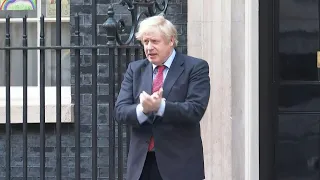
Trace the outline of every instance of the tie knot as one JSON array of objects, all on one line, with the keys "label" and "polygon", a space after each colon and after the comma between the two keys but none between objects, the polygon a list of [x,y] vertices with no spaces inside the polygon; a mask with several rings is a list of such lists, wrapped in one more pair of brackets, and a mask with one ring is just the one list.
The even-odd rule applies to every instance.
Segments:
[{"label": "tie knot", "polygon": [[158,71],[159,72],[161,72],[159,73],[163,72],[166,66],[164,65],[159,66],[157,67]]}]

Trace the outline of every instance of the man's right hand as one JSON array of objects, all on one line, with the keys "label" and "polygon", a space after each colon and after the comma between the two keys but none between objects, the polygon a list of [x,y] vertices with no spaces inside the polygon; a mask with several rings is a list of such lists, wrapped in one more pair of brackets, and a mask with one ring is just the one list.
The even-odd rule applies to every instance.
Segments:
[{"label": "man's right hand", "polygon": [[140,93],[139,99],[140,97],[140,104],[141,104],[143,108],[143,113],[145,114],[147,114],[153,111],[151,109],[151,105],[150,100],[148,100],[150,95],[143,91],[144,92]]}]

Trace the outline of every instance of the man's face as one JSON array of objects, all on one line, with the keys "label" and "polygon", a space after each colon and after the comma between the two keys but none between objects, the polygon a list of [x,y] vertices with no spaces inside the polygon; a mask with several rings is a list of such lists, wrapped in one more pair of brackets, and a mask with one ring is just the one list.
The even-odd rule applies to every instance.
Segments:
[{"label": "man's face", "polygon": [[173,39],[172,37],[170,41],[166,40],[168,39],[158,31],[150,33],[148,33],[143,36],[142,41],[144,48],[145,53],[148,60],[152,63],[156,65],[160,65],[163,64],[170,55],[173,49]]}]

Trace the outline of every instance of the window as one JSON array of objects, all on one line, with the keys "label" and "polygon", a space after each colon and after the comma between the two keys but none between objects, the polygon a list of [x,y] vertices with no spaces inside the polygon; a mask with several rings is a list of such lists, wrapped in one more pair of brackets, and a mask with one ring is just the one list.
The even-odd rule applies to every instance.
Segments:
[{"label": "window", "polygon": [[[28,46],[40,46],[40,15],[45,14],[45,40],[46,46],[56,46],[56,4],[55,0],[17,0],[13,1],[9,0],[0,0],[1,4],[0,9],[0,45],[5,46],[5,17],[10,14],[11,20],[11,46],[22,46],[22,17],[27,16]],[[28,50],[28,110],[28,122],[39,122],[40,88],[39,68],[40,62],[40,50]],[[22,117],[23,91],[22,87],[23,83],[22,68],[22,50],[11,50],[11,105],[12,117],[11,121],[19,123],[22,122]],[[46,84],[45,90],[46,94],[46,122],[55,122],[56,88],[56,51],[47,49],[45,52],[46,74],[45,78]],[[70,50],[62,50],[61,62],[62,66],[61,69],[62,73],[61,76],[62,90],[61,95],[62,101],[62,122],[68,122],[72,119],[69,117],[63,117],[66,114],[71,115],[71,92],[70,81],[71,75],[70,66]],[[61,39],[62,46],[70,46],[70,31],[69,27],[70,15],[70,0],[62,0],[61,14],[62,18],[61,31]],[[5,52],[0,50],[0,123],[5,122],[5,106],[6,102],[5,95]]]}]

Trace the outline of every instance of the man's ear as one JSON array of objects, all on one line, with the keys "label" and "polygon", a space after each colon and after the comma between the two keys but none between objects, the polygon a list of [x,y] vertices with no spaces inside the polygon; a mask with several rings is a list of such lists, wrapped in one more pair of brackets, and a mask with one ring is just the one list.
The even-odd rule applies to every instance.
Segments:
[{"label": "man's ear", "polygon": [[175,41],[174,37],[171,37],[170,41],[170,45],[173,46],[174,45],[174,41]]}]

